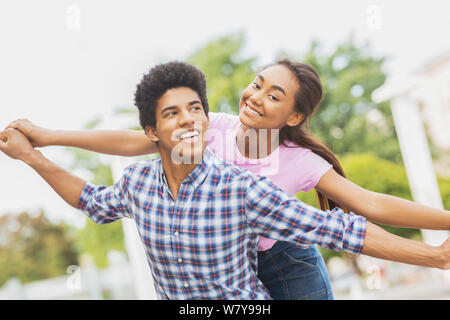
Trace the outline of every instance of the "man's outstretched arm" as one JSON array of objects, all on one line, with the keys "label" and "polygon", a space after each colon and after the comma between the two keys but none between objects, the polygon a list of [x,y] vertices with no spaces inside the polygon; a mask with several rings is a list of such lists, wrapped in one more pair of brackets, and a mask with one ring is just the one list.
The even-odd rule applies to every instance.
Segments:
[{"label": "man's outstretched arm", "polygon": [[157,145],[148,138],[143,130],[91,130],[81,131],[51,130],[38,126],[26,119],[18,119],[9,124],[7,128],[16,129],[20,131],[27,137],[34,147],[42,147],[54,145],[75,147],[106,154],[125,156],[134,156],[150,154],[159,152]]},{"label": "man's outstretched arm", "polygon": [[80,196],[86,184],[86,181],[59,167],[43,156],[39,151],[34,149],[29,141],[20,131],[13,129],[7,129],[0,133],[0,150],[11,158],[20,160],[24,162],[34,169],[67,203],[76,208],[78,207]]}]

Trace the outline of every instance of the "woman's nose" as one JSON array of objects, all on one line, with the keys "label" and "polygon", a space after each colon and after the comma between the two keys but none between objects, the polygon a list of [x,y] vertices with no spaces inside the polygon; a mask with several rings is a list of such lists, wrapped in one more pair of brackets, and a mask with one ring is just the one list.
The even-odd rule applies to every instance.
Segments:
[{"label": "woman's nose", "polygon": [[249,98],[252,103],[256,105],[261,105],[262,97],[262,96],[261,92],[254,92]]}]

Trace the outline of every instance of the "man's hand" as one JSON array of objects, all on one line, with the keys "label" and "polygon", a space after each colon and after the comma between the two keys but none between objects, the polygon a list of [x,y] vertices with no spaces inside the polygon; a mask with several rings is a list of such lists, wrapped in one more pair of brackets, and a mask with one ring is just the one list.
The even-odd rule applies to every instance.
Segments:
[{"label": "man's hand", "polygon": [[26,162],[33,154],[35,151],[29,140],[19,131],[15,129],[6,129],[0,133],[0,150],[11,158],[21,160]]},{"label": "man's hand", "polygon": [[82,179],[59,167],[43,156],[39,151],[34,149],[28,139],[18,130],[9,128],[0,133],[0,150],[11,158],[21,160],[30,166],[68,203],[75,208],[78,208],[79,199],[86,182]]},{"label": "man's hand", "polygon": [[17,119],[9,124],[6,128],[16,129],[23,133],[27,137],[31,143],[33,147],[44,147],[50,145],[50,138],[52,134],[52,130],[47,129],[36,125],[27,119]]}]

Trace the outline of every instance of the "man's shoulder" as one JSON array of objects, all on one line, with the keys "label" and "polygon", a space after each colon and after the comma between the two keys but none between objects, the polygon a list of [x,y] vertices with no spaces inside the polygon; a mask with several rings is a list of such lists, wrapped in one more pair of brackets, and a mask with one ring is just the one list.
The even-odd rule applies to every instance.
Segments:
[{"label": "man's shoulder", "polygon": [[144,160],[132,163],[125,167],[124,172],[125,175],[134,176],[149,176],[156,175],[159,171],[161,159],[159,158],[160,157],[148,160]]},{"label": "man's shoulder", "polygon": [[226,161],[218,157],[214,156],[214,161],[213,166],[215,174],[227,179],[238,180],[244,181],[245,180],[254,180],[257,176],[253,173],[234,164]]}]

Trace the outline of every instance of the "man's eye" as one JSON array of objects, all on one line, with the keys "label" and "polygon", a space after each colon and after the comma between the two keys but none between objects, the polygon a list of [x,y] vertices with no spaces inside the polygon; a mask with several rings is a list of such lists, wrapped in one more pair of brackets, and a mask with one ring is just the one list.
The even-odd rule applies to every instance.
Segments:
[{"label": "man's eye", "polygon": [[166,113],[166,116],[171,116],[176,115],[176,112],[175,111],[171,111],[171,112]]}]

